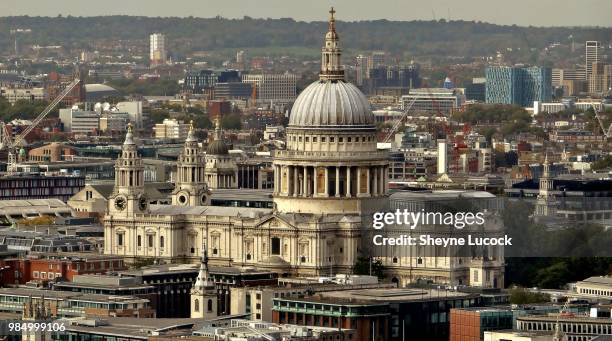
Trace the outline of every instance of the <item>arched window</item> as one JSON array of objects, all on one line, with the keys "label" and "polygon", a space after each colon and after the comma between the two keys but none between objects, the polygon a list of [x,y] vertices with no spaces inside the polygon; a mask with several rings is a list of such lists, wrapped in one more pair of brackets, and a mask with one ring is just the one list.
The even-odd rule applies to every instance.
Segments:
[{"label": "arched window", "polygon": [[160,236],[160,248],[163,248],[164,246],[164,236]]},{"label": "arched window", "polygon": [[213,310],[213,303],[212,299],[209,299],[207,305],[208,312],[212,312]]},{"label": "arched window", "polygon": [[137,246],[140,247],[142,246],[142,237],[143,236],[139,235],[137,237]]},{"label": "arched window", "polygon": [[199,312],[199,300],[197,299],[195,299],[194,304],[194,310],[195,312]]}]

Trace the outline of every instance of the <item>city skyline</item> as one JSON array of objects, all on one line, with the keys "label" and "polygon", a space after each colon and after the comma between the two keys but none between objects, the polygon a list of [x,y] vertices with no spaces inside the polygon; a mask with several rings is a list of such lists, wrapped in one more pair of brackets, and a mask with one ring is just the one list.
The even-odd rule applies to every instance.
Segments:
[{"label": "city skyline", "polygon": [[[93,3],[85,5],[79,0],[59,0],[50,5],[45,5],[36,0],[19,1],[15,0],[7,0],[3,16],[54,16],[61,15],[84,16],[127,15],[157,17],[209,17],[241,18],[245,16],[257,18],[292,18],[299,21],[321,21],[320,13],[331,5],[335,6],[342,10],[342,15],[338,20],[349,21],[378,20],[402,21],[442,19],[489,22],[493,24],[527,26],[592,26],[611,27],[610,22],[606,14],[612,11],[612,3],[604,0],[568,1],[561,6],[553,0],[540,0],[536,2],[521,0],[510,2],[475,0],[460,3],[444,0],[425,5],[416,1],[383,0],[375,3],[367,2],[356,3],[348,0],[296,2],[288,3],[278,0],[263,0],[256,3],[244,0],[210,1],[180,0],[172,3],[154,3],[138,0],[127,3],[113,0],[102,3]],[[515,11],[517,15],[507,15]]]}]

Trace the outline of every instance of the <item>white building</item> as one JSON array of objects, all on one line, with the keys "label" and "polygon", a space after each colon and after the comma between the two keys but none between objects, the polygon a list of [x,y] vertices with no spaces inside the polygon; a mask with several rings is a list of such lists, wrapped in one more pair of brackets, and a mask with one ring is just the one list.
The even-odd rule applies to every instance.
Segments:
[{"label": "white building", "polygon": [[462,105],[465,100],[464,95],[457,91],[452,89],[436,88],[422,88],[418,89],[410,89],[409,94],[401,97],[401,106],[404,110],[414,99],[415,101],[411,108],[411,112],[422,112],[450,114],[457,110]]},{"label": "white building", "polygon": [[600,61],[600,57],[599,52],[600,45],[599,41],[586,41],[585,46],[585,61],[586,73],[587,81],[591,76],[593,64]]},{"label": "white building", "polygon": [[165,64],[167,56],[165,35],[160,33],[155,33],[150,35],[150,62],[152,66]]},{"label": "white building", "polygon": [[69,108],[71,109],[60,109],[59,114],[60,121],[63,123],[65,132],[86,134],[95,133],[100,130],[100,116],[97,112],[93,111]]},{"label": "white building", "polygon": [[155,124],[154,130],[156,139],[186,139],[191,125],[175,119],[164,119],[162,123]]},{"label": "white building", "polygon": [[[567,103],[559,102],[544,102],[534,101],[533,108],[533,115],[537,115],[541,113],[557,113],[570,108]],[[587,110],[594,107],[598,111],[602,110],[603,106],[602,101],[590,101],[586,102],[575,102],[571,103],[571,107],[575,109],[582,110]]]},{"label": "white building", "polygon": [[127,101],[125,102],[118,102],[116,105],[116,109],[120,112],[124,112],[128,114],[130,122],[134,124],[136,128],[142,128],[144,119],[143,114],[143,101]]},{"label": "white building", "polygon": [[246,74],[242,75],[242,82],[253,84],[255,94],[254,98],[259,102],[277,102],[286,103],[293,102],[296,98],[297,94],[297,90],[296,86],[297,82],[297,75],[287,73],[285,74]]}]

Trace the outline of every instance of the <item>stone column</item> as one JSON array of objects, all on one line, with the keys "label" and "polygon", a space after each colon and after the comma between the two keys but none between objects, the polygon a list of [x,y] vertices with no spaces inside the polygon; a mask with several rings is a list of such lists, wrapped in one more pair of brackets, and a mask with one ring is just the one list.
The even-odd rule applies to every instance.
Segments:
[{"label": "stone column", "polygon": [[367,171],[368,176],[366,177],[367,181],[367,185],[366,192],[369,196],[372,192],[372,179],[370,179],[370,166],[369,168],[368,166]]},{"label": "stone column", "polygon": [[336,171],[336,175],[335,190],[335,195],[336,197],[340,197],[340,167],[338,166],[335,167]]},{"label": "stone column", "polygon": [[346,189],[346,197],[351,197],[351,167],[349,166],[347,166],[347,170]]},{"label": "stone column", "polygon": [[293,181],[292,179],[293,185],[293,196],[298,196],[299,192],[299,187],[298,189],[299,184],[298,167],[296,166],[292,166],[293,170]]},{"label": "stone column", "polygon": [[356,196],[360,197],[359,196],[361,195],[360,191],[361,189],[361,171],[362,171],[361,167],[357,167],[357,181]]},{"label": "stone column", "polygon": [[327,167],[325,167],[325,188],[324,186],[325,193],[325,197],[329,197],[329,168]]},{"label": "stone column", "polygon": [[[371,182],[373,182],[373,184],[369,184],[371,188],[367,188],[373,192],[367,191],[373,196],[379,195],[378,194],[378,167],[372,167],[373,173],[375,174],[372,174],[372,178]],[[370,178],[368,174],[368,176],[368,181]]]},{"label": "stone column", "polygon": [[318,192],[318,178],[317,174],[318,172],[317,168],[319,167],[314,166],[313,169],[313,197],[317,197],[319,195]]},{"label": "stone column", "polygon": [[305,166],[303,168],[303,191],[302,196],[307,197],[308,195],[308,176],[307,178],[308,172],[308,168],[309,167]]}]

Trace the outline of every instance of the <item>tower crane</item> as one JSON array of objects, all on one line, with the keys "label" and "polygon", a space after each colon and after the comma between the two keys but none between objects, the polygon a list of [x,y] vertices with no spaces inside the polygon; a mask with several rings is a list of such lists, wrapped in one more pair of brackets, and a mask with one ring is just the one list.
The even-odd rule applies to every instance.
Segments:
[{"label": "tower crane", "polygon": [[6,148],[8,151],[7,173],[12,174],[16,172],[17,168],[17,161],[18,147],[25,141],[25,137],[60,103],[80,82],[80,80],[77,76],[71,83],[67,85],[59,95],[33,120],[31,124],[24,129],[20,134],[13,139],[12,135],[7,126],[4,122],[0,123],[1,127],[0,132],[2,136],[0,144],[0,150],[4,150]]},{"label": "tower crane", "polygon": [[560,310],[558,315],[557,316],[555,326],[555,330],[553,338],[554,341],[563,341],[565,340],[564,336],[565,336],[563,332],[561,330],[560,323],[560,319],[561,315],[565,313],[568,309],[570,300],[568,298]]},{"label": "tower crane", "polygon": [[388,143],[389,141],[397,131],[407,117],[410,112],[412,107],[418,98],[414,97],[408,104],[408,105],[404,108],[403,113],[399,120],[396,121],[391,129],[385,138],[383,142]]},{"label": "tower crane", "polygon": [[606,131],[606,127],[605,129],[603,122],[598,114],[602,112],[600,111],[598,112],[597,108],[593,105],[591,106],[595,114],[595,116],[598,122],[602,132],[606,139],[610,137],[612,133],[612,122]]}]

